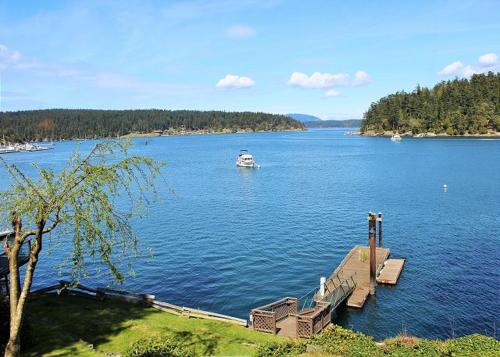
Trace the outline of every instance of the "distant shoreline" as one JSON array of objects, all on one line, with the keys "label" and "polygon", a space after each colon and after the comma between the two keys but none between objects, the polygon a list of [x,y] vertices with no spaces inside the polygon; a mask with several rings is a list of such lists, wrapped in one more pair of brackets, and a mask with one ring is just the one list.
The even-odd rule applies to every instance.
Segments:
[{"label": "distant shoreline", "polygon": [[286,128],[275,130],[261,130],[241,129],[236,131],[229,129],[223,129],[219,131],[203,130],[185,130],[163,131],[165,132],[157,131],[146,133],[131,133],[121,136],[121,138],[147,138],[151,137],[172,136],[184,136],[207,135],[237,134],[253,133],[276,132],[300,132],[305,131],[308,129]]},{"label": "distant shoreline", "polygon": [[[410,133],[400,133],[400,137],[417,138],[415,139],[436,138],[500,138],[500,132],[490,132],[486,134],[470,134],[468,133],[460,135],[449,135],[445,133],[441,133],[437,134],[432,132],[427,132],[414,135],[416,134]],[[386,131],[382,133],[376,133],[373,131],[367,131],[363,133],[361,131],[360,134],[362,136],[377,137],[391,137],[395,133],[392,131]]]}]

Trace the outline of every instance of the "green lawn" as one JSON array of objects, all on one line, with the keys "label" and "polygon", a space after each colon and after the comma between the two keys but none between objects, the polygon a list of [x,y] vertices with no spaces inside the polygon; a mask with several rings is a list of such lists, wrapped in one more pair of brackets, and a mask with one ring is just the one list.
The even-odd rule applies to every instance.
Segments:
[{"label": "green lawn", "polygon": [[46,295],[30,299],[28,307],[29,318],[35,340],[33,346],[23,354],[30,356],[112,356],[126,352],[130,345],[140,339],[157,335],[161,337],[160,341],[172,340],[184,346],[195,349],[193,354],[203,356],[209,355],[274,357],[289,356],[315,357],[332,356],[372,357],[407,356],[465,356],[469,357],[481,356],[500,357],[500,342],[494,338],[476,334],[448,340],[425,340],[407,336],[402,336],[377,343],[372,337],[333,325],[322,333],[308,340],[295,341],[257,332],[247,328],[227,323],[181,317],[136,304],[112,301],[99,301],[87,298],[72,296]]},{"label": "green lawn", "polygon": [[131,344],[140,338],[162,334],[171,334],[177,339],[196,346],[196,353],[202,355],[252,355],[258,343],[283,340],[280,338],[266,334],[258,333],[250,329],[228,323],[177,316],[135,304],[112,301],[101,301],[75,296],[65,296],[47,295],[33,298],[29,301],[28,310],[35,340],[35,344],[25,354],[29,356],[66,356],[70,355],[91,356],[102,356],[108,353],[124,353]]}]

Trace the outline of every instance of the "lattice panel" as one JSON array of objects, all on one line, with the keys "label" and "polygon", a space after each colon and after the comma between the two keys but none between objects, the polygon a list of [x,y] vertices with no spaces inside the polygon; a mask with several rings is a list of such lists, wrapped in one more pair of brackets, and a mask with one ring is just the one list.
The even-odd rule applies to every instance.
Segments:
[{"label": "lattice panel", "polygon": [[253,325],[254,329],[261,331],[273,333],[275,332],[275,322],[273,317],[261,315],[257,313],[256,312],[253,316]]},{"label": "lattice panel", "polygon": [[274,308],[274,312],[276,313],[276,320],[278,321],[288,316],[290,311],[290,307],[288,303],[284,303],[284,304],[279,305]]},{"label": "lattice panel", "polygon": [[297,320],[297,335],[300,337],[306,337],[306,338],[311,336],[311,320]]}]

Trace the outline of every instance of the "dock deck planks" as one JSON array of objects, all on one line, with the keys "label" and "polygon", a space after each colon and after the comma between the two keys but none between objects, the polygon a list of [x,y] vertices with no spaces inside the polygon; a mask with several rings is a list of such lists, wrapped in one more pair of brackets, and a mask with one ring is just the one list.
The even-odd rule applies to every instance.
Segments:
[{"label": "dock deck planks", "polygon": [[296,317],[294,316],[288,316],[288,317],[276,323],[277,330],[277,335],[280,336],[293,338],[297,338],[297,326]]},{"label": "dock deck planks", "polygon": [[[365,289],[369,290],[370,282],[370,247],[357,245],[350,251],[335,270],[326,281],[326,291],[331,292],[336,291],[335,288],[340,282],[353,279],[356,288],[352,291],[342,297],[342,301],[350,296],[355,295],[351,300],[353,307],[361,308],[366,300]],[[383,267],[385,262],[391,253],[389,248],[376,247],[376,266],[377,274]],[[318,300],[327,301],[331,299],[332,293],[319,298]]]},{"label": "dock deck planks", "polygon": [[357,308],[361,308],[363,307],[368,295],[369,295],[369,288],[363,287],[361,288],[355,288],[352,294],[348,299],[347,302],[347,306],[350,307]]},{"label": "dock deck planks", "polygon": [[[327,284],[332,281],[338,276],[341,280],[349,279],[353,274],[357,287],[369,287],[370,283],[369,270],[369,247],[357,245],[352,249],[337,268],[331,275],[329,279],[327,279]],[[376,259],[377,273],[382,268],[390,253],[390,249],[388,248],[376,247]]]},{"label": "dock deck planks", "polygon": [[396,285],[405,263],[405,259],[387,259],[377,279],[377,283]]}]

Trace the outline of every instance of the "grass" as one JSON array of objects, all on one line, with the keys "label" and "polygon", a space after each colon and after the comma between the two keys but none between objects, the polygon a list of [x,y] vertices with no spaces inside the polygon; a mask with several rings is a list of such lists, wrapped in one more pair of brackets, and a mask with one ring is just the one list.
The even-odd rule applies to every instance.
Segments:
[{"label": "grass", "polygon": [[408,356],[500,356],[500,342],[493,338],[476,334],[447,340],[426,340],[404,335],[381,342],[374,341],[372,337],[337,326],[332,326],[320,334],[308,340],[295,341],[257,332],[243,327],[227,323],[177,316],[136,304],[112,301],[102,301],[76,296],[46,295],[30,299],[28,306],[28,314],[35,339],[33,346],[22,355],[33,356],[114,356],[125,353],[134,342],[152,336],[168,337],[184,346],[194,349],[195,355],[244,356],[254,355],[264,357],[298,356],[307,357],[332,356],[364,356],[369,357]]},{"label": "grass", "polygon": [[194,346],[198,355],[252,355],[259,344],[283,339],[272,335],[259,333],[243,327],[223,322],[199,319],[192,319],[163,312],[136,304],[112,301],[99,301],[77,296],[46,295],[30,299],[28,306],[28,313],[35,339],[34,344],[25,354],[29,356],[103,356],[107,354],[123,354],[133,342],[145,337],[168,334],[188,345]]}]

